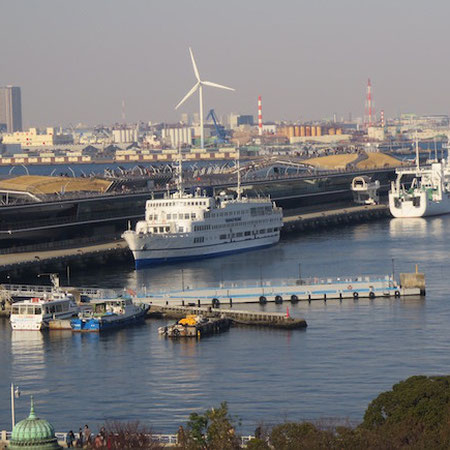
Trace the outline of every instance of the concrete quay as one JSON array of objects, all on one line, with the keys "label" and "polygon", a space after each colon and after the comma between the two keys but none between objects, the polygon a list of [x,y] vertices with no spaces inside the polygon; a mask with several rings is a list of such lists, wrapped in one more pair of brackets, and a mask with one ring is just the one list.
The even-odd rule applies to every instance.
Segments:
[{"label": "concrete quay", "polygon": [[68,265],[72,268],[94,265],[107,264],[113,261],[123,260],[132,262],[132,256],[125,242],[121,238],[111,242],[77,247],[39,251],[33,251],[5,254],[0,256],[0,272],[6,272],[14,275],[19,274],[25,271],[35,270],[37,272],[48,271],[65,273]]},{"label": "concrete quay", "polygon": [[[0,272],[18,274],[26,270],[61,272],[65,271],[67,266],[74,267],[81,267],[89,265],[107,264],[113,261],[127,261],[132,263],[132,256],[123,240],[119,239],[107,243],[73,246],[69,248],[60,248],[3,254],[0,258]],[[354,206],[324,211],[287,215],[283,218],[284,226],[281,231],[283,236],[293,232],[312,231],[320,228],[342,226],[376,220],[389,216],[389,208],[385,205],[367,205],[363,206]]]},{"label": "concrete quay", "polygon": [[293,232],[312,230],[320,228],[342,226],[371,221],[383,218],[390,217],[389,207],[386,205],[372,205],[354,206],[324,211],[293,215],[287,215],[283,218],[284,226],[282,229],[282,234],[287,234]]}]

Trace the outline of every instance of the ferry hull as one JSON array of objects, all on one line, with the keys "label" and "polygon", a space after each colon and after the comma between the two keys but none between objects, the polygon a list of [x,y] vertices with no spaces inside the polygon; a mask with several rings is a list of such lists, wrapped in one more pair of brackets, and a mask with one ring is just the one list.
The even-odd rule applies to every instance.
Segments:
[{"label": "ferry hull", "polygon": [[279,240],[279,234],[273,236],[237,242],[233,242],[196,248],[166,249],[156,249],[141,251],[133,251],[136,269],[157,264],[178,262],[210,258],[265,248],[276,244]]}]

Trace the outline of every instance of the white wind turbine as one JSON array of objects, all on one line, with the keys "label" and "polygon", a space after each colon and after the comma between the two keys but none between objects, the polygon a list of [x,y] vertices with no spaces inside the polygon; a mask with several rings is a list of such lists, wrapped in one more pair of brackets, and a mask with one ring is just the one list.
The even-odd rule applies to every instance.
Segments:
[{"label": "white wind turbine", "polygon": [[193,54],[191,47],[189,50],[192,62],[193,68],[197,82],[193,87],[177,105],[174,109],[177,109],[193,94],[199,89],[200,118],[201,138],[201,148],[204,149],[204,130],[203,107],[203,96],[202,92],[203,86],[207,86],[219,88],[234,91],[235,89],[218,84],[212,82],[206,81],[201,81],[199,73]]}]

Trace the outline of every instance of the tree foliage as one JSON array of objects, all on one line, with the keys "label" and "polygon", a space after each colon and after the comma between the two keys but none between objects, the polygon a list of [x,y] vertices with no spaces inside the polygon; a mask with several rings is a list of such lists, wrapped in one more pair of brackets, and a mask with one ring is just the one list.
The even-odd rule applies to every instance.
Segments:
[{"label": "tree foliage", "polygon": [[393,390],[382,393],[370,403],[365,413],[361,428],[372,429],[386,425],[391,425],[405,422],[422,424],[426,430],[434,430],[442,426],[444,422],[448,417],[450,398],[450,376],[413,376],[393,386]]},{"label": "tree foliage", "polygon": [[240,440],[235,431],[235,420],[229,415],[227,402],[222,402],[219,408],[212,408],[207,410],[204,414],[192,413],[187,424],[187,428],[179,442],[179,447],[188,450],[231,450],[240,449]]}]

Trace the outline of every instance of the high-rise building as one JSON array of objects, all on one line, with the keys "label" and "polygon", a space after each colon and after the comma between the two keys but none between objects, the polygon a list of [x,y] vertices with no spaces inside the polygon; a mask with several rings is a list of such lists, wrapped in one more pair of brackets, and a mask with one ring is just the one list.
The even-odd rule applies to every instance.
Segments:
[{"label": "high-rise building", "polygon": [[6,128],[7,133],[12,133],[16,131],[22,131],[22,119],[21,96],[21,92],[20,87],[10,86],[0,87],[0,128]]}]

